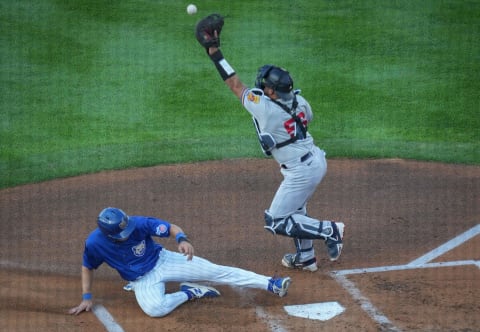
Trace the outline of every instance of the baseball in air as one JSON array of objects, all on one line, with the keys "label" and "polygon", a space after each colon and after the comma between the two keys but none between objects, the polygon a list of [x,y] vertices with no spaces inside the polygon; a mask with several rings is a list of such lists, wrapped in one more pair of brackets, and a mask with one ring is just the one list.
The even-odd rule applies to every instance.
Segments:
[{"label": "baseball in air", "polygon": [[189,15],[193,15],[196,14],[197,10],[197,9],[196,5],[192,4],[189,4],[187,7],[187,12]]}]

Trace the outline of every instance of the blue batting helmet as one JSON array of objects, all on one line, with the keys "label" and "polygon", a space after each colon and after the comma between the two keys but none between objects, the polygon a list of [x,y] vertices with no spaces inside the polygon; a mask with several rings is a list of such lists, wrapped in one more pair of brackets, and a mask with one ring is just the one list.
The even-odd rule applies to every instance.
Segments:
[{"label": "blue batting helmet", "polygon": [[124,240],[128,238],[131,234],[135,228],[135,221],[130,218],[125,212],[120,209],[116,208],[108,207],[101,211],[97,219],[97,223],[99,228],[102,232],[105,235],[109,238],[115,240]]}]

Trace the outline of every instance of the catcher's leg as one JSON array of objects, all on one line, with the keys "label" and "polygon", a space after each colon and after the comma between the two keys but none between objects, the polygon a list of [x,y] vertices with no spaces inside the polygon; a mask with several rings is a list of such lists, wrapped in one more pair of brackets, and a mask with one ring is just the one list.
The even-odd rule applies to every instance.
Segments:
[{"label": "catcher's leg", "polygon": [[293,238],[296,248],[296,253],[286,253],[282,259],[282,265],[289,268],[295,268],[313,272],[318,269],[316,257],[314,255],[313,244],[313,240],[302,240],[297,238]]},{"label": "catcher's leg", "polygon": [[[324,239],[327,246],[328,253],[330,260],[334,261],[338,259],[341,253],[343,246],[342,240],[343,238],[344,224],[325,220],[326,221],[319,221],[304,215],[296,214],[282,218],[275,218],[267,211],[265,211],[265,218],[266,226],[263,227],[272,233],[305,240]],[[303,245],[308,246],[307,242]]]},{"label": "catcher's leg", "polygon": [[264,215],[266,224],[264,228],[272,233],[301,239],[321,239],[325,240],[333,235],[334,231],[332,226],[333,222],[329,221],[320,221],[300,214],[296,214],[286,217],[276,218],[270,214],[270,212],[266,210]]},{"label": "catcher's leg", "polygon": [[[309,239],[305,239],[295,238],[294,241],[295,246],[297,250],[297,256],[299,261],[302,262],[315,261],[316,263],[315,253],[313,245],[313,240]],[[306,204],[297,210],[297,214],[308,216],[307,213]]]},{"label": "catcher's leg", "polygon": [[[309,239],[303,239],[295,238],[293,239],[296,250],[296,254],[287,254],[283,257],[282,262],[283,266],[289,267],[300,268],[304,270],[312,271],[312,272],[317,270],[317,264],[313,244],[313,240]],[[302,215],[307,216],[306,204],[298,209],[296,213]]]}]

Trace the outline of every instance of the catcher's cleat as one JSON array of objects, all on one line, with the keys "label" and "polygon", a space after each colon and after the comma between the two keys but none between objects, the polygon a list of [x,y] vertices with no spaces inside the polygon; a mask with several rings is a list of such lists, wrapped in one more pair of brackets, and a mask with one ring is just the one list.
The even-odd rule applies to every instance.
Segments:
[{"label": "catcher's cleat", "polygon": [[285,254],[282,260],[282,265],[288,268],[295,269],[299,269],[307,271],[314,272],[318,270],[317,261],[315,257],[306,261],[302,262],[301,263],[298,259],[299,255],[297,254]]},{"label": "catcher's cleat", "polygon": [[288,288],[291,282],[291,278],[287,277],[283,278],[278,278],[272,277],[269,281],[268,290],[273,293],[279,295],[277,296],[282,297],[287,294]]},{"label": "catcher's cleat", "polygon": [[199,299],[205,297],[216,297],[220,296],[220,292],[214,288],[212,287],[202,285],[198,284],[185,282],[180,284],[180,290],[186,293],[189,298],[190,299],[197,298]]},{"label": "catcher's cleat", "polygon": [[333,234],[325,239],[325,242],[327,247],[327,251],[331,261],[336,261],[340,257],[342,250],[343,246],[343,242],[344,232],[345,227],[344,223],[338,222],[332,222]]}]

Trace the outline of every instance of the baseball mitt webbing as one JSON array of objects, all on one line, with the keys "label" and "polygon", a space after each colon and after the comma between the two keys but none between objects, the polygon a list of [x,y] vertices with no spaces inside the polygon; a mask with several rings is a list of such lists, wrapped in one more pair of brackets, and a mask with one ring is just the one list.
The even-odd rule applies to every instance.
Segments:
[{"label": "baseball mitt webbing", "polygon": [[[214,13],[207,16],[200,20],[196,25],[195,30],[195,34],[196,38],[201,45],[207,49],[210,47],[220,47],[220,34],[224,24],[224,18],[219,14]],[[218,33],[215,35],[215,31]]]}]

